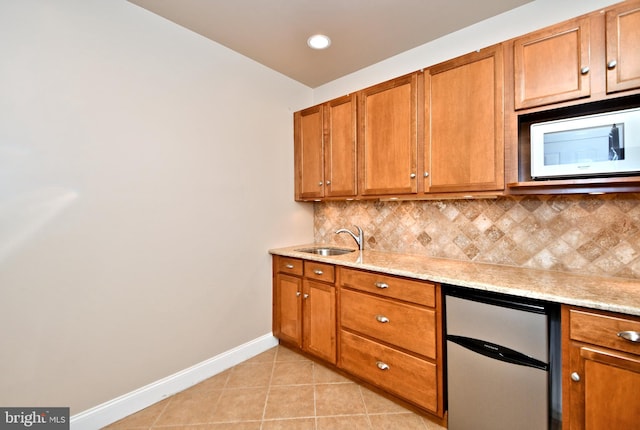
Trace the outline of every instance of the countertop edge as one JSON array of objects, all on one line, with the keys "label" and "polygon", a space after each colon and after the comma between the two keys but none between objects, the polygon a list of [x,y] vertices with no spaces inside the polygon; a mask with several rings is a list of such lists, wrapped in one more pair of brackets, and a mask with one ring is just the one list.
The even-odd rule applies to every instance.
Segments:
[{"label": "countertop edge", "polygon": [[584,275],[571,273],[465,261],[389,252],[366,250],[335,256],[323,256],[297,251],[304,248],[335,245],[315,244],[302,244],[297,246],[269,249],[270,254],[337,265],[356,269],[373,271],[398,276],[495,292],[600,310],[640,316],[640,282],[634,279]]}]

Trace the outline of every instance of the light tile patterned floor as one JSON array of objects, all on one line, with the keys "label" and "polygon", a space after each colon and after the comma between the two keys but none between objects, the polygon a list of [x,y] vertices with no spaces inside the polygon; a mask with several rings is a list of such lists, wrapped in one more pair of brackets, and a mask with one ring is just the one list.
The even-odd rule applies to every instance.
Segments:
[{"label": "light tile patterned floor", "polygon": [[407,430],[443,430],[443,428],[285,347],[278,346],[205,381],[111,425],[106,428],[112,430],[134,429],[199,430],[340,430],[372,429]]}]

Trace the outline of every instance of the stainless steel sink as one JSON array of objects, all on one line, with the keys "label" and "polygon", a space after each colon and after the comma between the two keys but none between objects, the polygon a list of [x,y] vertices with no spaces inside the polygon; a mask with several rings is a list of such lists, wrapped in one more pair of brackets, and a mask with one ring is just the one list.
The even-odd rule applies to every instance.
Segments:
[{"label": "stainless steel sink", "polygon": [[322,256],[332,256],[341,255],[353,252],[356,250],[350,249],[331,247],[313,247],[311,248],[298,249],[295,251],[301,252],[319,255]]}]

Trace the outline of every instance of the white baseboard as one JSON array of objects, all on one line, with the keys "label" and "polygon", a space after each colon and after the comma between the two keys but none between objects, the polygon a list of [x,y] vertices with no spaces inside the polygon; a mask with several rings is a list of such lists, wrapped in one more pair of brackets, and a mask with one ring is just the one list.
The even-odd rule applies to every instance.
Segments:
[{"label": "white baseboard", "polygon": [[190,387],[273,347],[278,344],[278,340],[271,334],[267,334],[181,371],[114,399],[70,417],[70,425],[72,430],[96,430],[108,425]]}]

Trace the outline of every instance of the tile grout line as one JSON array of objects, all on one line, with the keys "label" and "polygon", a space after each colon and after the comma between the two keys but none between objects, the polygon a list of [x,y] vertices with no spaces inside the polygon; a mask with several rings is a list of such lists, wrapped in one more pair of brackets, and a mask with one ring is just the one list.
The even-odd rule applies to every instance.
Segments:
[{"label": "tile grout line", "polygon": [[156,424],[164,412],[165,412],[169,405],[173,400],[174,399],[174,395],[170,396],[167,400],[168,400],[162,409],[157,415],[151,424],[148,428],[153,429]]},{"label": "tile grout line", "polygon": [[316,365],[313,361],[312,364],[312,372],[313,394],[313,402],[314,426],[314,430],[318,430],[318,425],[317,402],[317,389],[316,372]]},{"label": "tile grout line", "polygon": [[212,409],[212,419],[214,415],[215,416],[224,393],[227,392],[229,380],[231,379],[231,376],[235,368],[238,368],[235,366],[231,368],[223,371],[227,373],[224,383],[217,397],[217,399],[213,408]]},{"label": "tile grout line", "polygon": [[278,356],[280,351],[280,346],[278,345],[272,361],[271,372],[267,388],[267,392],[265,398],[263,409],[263,413],[260,422],[260,429],[263,430],[264,424],[266,417],[266,412],[270,394],[272,386],[273,378],[277,361]]},{"label": "tile grout line", "polygon": [[374,429],[370,418],[369,413],[367,406],[367,402],[366,402],[362,391],[362,387],[359,385],[357,385],[361,400],[362,400],[365,413],[364,415],[365,415],[368,425],[370,429]]}]

